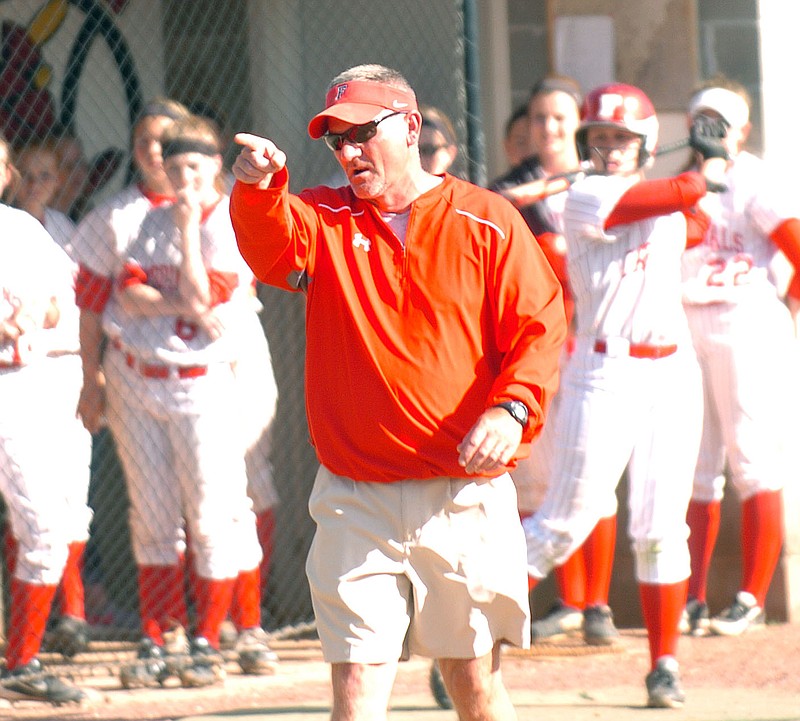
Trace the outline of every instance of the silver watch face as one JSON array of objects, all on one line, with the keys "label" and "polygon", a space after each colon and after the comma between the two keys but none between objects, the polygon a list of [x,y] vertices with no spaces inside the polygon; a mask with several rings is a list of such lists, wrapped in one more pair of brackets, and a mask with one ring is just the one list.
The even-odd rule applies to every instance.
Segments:
[{"label": "silver watch face", "polygon": [[523,424],[527,423],[528,413],[526,406],[522,402],[516,401],[512,403],[513,405],[515,413],[515,417]]},{"label": "silver watch face", "polygon": [[506,409],[514,419],[520,423],[523,427],[527,425],[529,413],[525,404],[520,401],[509,401],[499,405]]}]

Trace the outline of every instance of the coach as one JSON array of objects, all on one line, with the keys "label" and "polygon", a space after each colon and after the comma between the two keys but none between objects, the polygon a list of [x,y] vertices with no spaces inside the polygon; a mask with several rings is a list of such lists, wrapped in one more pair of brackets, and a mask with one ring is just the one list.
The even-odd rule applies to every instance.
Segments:
[{"label": "coach", "polygon": [[527,453],[557,385],[559,353],[566,334],[562,293],[557,279],[519,213],[500,196],[448,175],[430,175],[421,168],[418,145],[421,123],[415,93],[400,73],[381,66],[364,64],[343,72],[331,82],[324,109],[309,122],[309,135],[326,141],[347,176],[350,186],[289,193],[285,154],[268,139],[240,133],[231,212],[240,250],[260,281],[307,294],[307,409],[312,440],[321,463],[308,506],[317,528],[306,566],[325,659],[332,664],[333,719],[385,719],[398,660],[413,653],[438,659],[446,685],[461,719],[512,719],[515,715],[500,676],[500,642],[526,647],[530,639],[525,550],[509,469]]}]

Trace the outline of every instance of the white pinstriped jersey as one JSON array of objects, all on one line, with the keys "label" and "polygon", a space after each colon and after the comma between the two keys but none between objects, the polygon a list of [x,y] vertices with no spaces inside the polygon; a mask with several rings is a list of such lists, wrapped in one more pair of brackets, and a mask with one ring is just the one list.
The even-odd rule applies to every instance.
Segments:
[{"label": "white pinstriped jersey", "polygon": [[[223,319],[224,330],[220,338],[212,341],[207,332],[191,321],[176,315],[149,317],[132,316],[123,309],[113,293],[104,315],[104,325],[110,337],[119,340],[124,348],[143,358],[181,365],[203,365],[237,358],[241,351],[238,335],[243,333],[244,313],[252,313],[253,299],[250,291],[254,278],[239,252],[230,219],[228,197],[224,196],[200,227],[201,252],[206,269],[238,275],[237,287],[230,301],[219,305],[214,311]],[[157,288],[164,296],[178,296],[179,268],[182,256],[180,234],[174,223],[171,207],[153,208],[143,220],[139,234],[128,249],[125,262],[141,268],[147,276],[147,284]]]},{"label": "white pinstriped jersey", "polygon": [[572,186],[565,205],[564,222],[570,283],[576,304],[577,336],[607,339],[622,338],[630,342],[663,345],[688,341],[688,330],[681,302],[681,256],[686,244],[686,221],[681,212],[647,219],[603,230],[604,223],[626,190],[638,181],[638,177],[590,176]]},{"label": "white pinstriped jersey", "polygon": [[785,219],[800,217],[800,205],[795,187],[788,183],[780,183],[775,173],[761,159],[742,151],[729,167],[723,182],[728,188],[727,192],[709,194],[701,200],[700,207],[709,215],[711,222],[702,243],[686,251],[683,258],[684,301],[693,305],[720,302],[740,303],[756,293],[781,294],[785,282],[776,275],[778,249],[768,236]]},{"label": "white pinstriped jersey", "polygon": [[96,275],[115,279],[119,276],[129,246],[137,236],[145,216],[154,206],[142,193],[137,186],[131,185],[118,193],[90,212],[79,224],[72,241],[74,259],[91,270]]},{"label": "white pinstriped jersey", "polygon": [[74,255],[72,247],[72,238],[75,232],[76,224],[65,214],[52,208],[45,208],[44,219],[43,224],[46,230],[56,242],[67,254],[70,258],[74,260]]},{"label": "white pinstriped jersey", "polygon": [[[39,221],[26,212],[0,204],[0,314],[0,318],[10,319],[18,308],[26,309],[37,329],[41,329],[51,299],[55,297],[60,316],[57,327],[37,333],[37,342],[33,354],[25,357],[23,362],[30,362],[53,351],[76,352],[78,344],[77,310],[75,306],[72,265],[68,257],[58,246]],[[13,365],[17,354],[13,343],[0,344],[0,362]]]}]

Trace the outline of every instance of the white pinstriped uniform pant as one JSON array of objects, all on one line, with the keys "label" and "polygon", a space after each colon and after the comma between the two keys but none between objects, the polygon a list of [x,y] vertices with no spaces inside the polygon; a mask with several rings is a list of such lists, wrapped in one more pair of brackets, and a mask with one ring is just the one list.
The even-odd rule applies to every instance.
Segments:
[{"label": "white pinstriped uniform pant", "polygon": [[621,356],[614,357],[593,352],[591,340],[583,339],[566,367],[559,392],[560,400],[553,427],[557,452],[548,491],[540,510],[524,523],[528,544],[529,573],[542,579],[554,566],[562,564],[582,544],[604,512],[626,467],[628,471],[630,524],[629,531],[636,563],[636,575],[639,582],[667,584],[676,583],[689,577],[688,528],[685,521],[702,425],[702,395],[700,371],[690,342],[683,343],[675,354],[660,359],[644,359]]}]

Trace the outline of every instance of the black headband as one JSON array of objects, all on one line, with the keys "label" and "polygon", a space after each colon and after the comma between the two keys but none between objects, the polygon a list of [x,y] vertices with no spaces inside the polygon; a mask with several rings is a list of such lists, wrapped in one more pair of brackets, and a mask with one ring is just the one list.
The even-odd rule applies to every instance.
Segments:
[{"label": "black headband", "polygon": [[186,153],[194,152],[209,156],[214,156],[220,154],[219,149],[213,144],[199,139],[183,138],[176,138],[162,143],[162,158],[166,159],[171,156]]}]

